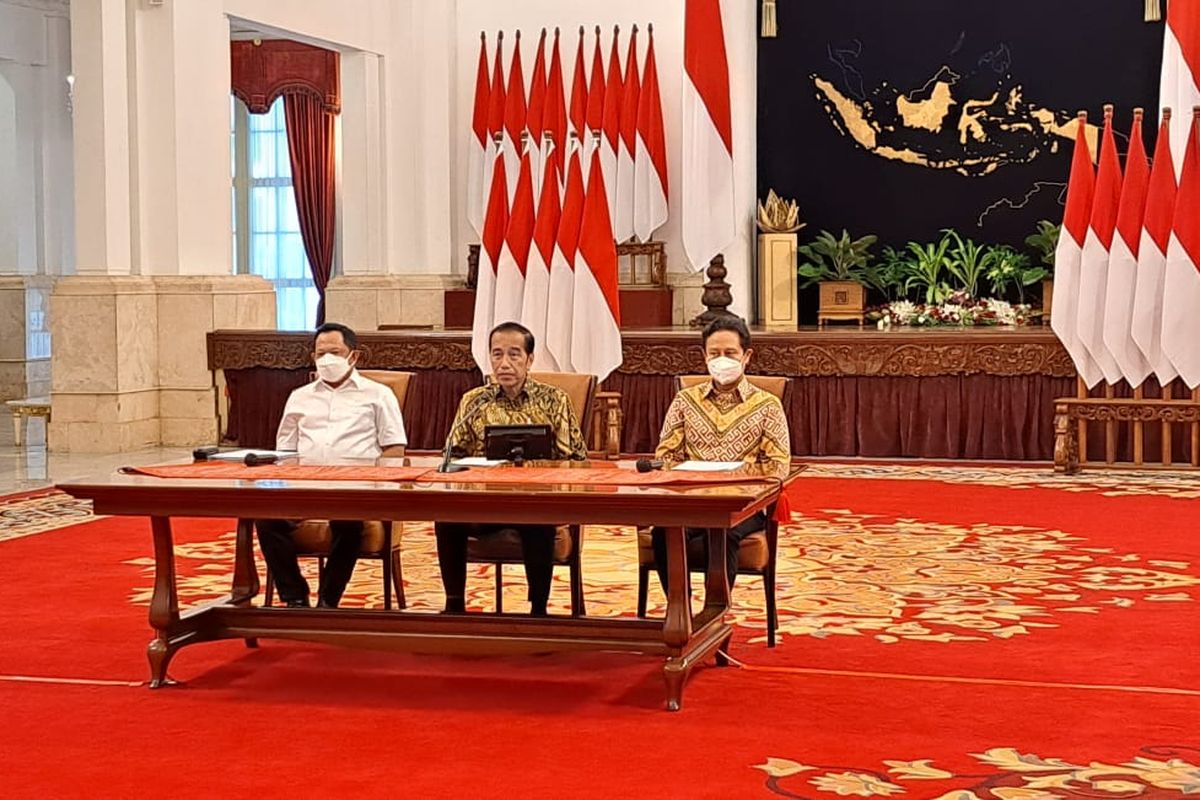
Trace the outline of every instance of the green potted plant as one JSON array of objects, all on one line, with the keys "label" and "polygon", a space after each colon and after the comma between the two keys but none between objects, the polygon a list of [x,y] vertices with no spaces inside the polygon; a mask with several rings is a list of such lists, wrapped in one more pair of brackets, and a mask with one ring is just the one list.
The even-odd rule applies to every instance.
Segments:
[{"label": "green potted plant", "polygon": [[811,243],[798,247],[797,272],[804,288],[816,282],[819,289],[818,323],[822,325],[829,320],[853,320],[862,325],[866,299],[865,282],[868,266],[873,258],[870,250],[877,240],[877,236],[869,235],[854,239],[844,229],[838,238],[828,231],[821,231]]},{"label": "green potted plant", "polygon": [[906,293],[914,289],[923,294],[923,303],[934,304],[943,300],[952,293],[950,286],[942,279],[947,269],[948,253],[951,243],[950,235],[945,235],[938,242],[926,244],[915,242],[908,242],[905,252],[906,259],[904,263],[905,280],[903,286]]},{"label": "green potted plant", "polygon": [[1016,287],[1020,305],[1025,303],[1025,287],[1046,280],[1051,273],[1043,266],[1030,266],[1028,254],[1022,253],[1007,245],[999,245],[989,249],[984,258],[986,276],[990,282],[993,296],[1003,299],[1012,285]]},{"label": "green potted plant", "polygon": [[1046,275],[1041,279],[1043,292],[1042,301],[1042,318],[1044,323],[1049,320],[1051,311],[1053,290],[1053,275],[1055,254],[1061,229],[1061,225],[1052,222],[1048,220],[1042,220],[1037,223],[1037,231],[1026,238],[1025,243],[1037,253],[1042,268],[1046,270]]},{"label": "green potted plant", "polygon": [[985,259],[986,249],[969,238],[964,239],[953,229],[943,229],[943,235],[950,243],[945,264],[948,273],[957,280],[961,289],[973,299],[978,297],[978,286],[986,271],[987,266]]}]

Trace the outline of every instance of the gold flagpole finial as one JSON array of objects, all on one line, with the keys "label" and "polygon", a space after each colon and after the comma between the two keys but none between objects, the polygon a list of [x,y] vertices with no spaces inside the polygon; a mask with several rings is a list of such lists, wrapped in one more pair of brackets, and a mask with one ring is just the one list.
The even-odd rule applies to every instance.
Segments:
[{"label": "gold flagpole finial", "polygon": [[1162,20],[1161,4],[1160,0],[1145,0],[1144,5],[1144,21],[1149,22],[1156,22]]},{"label": "gold flagpole finial", "polygon": [[776,0],[763,0],[761,12],[761,36],[764,38],[775,38],[778,33],[778,28],[776,4]]}]

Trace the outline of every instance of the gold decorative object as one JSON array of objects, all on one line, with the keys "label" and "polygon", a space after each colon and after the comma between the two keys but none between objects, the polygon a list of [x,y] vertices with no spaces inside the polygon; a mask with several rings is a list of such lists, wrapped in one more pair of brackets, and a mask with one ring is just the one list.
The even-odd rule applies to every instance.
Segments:
[{"label": "gold decorative object", "polygon": [[[1147,22],[1156,22],[1162,20],[1161,4],[1161,0],[1145,0],[1144,7],[1144,20]],[[764,27],[765,25],[765,15],[764,17]]]},{"label": "gold decorative object", "polygon": [[[763,0],[762,5],[762,15],[761,36],[764,38],[773,38],[777,36],[778,32],[776,5],[776,0]],[[1149,3],[1153,0],[1145,0]]]},{"label": "gold decorative object", "polygon": [[765,206],[760,200],[758,204],[757,222],[761,231],[765,233],[794,233],[806,224],[799,221],[799,210],[796,201],[783,201],[773,190],[769,190]]}]

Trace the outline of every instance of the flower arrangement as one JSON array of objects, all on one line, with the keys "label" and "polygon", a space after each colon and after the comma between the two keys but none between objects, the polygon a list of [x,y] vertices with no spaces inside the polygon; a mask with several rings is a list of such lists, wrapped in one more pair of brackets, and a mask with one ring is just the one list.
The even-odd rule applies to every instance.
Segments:
[{"label": "flower arrangement", "polygon": [[867,319],[875,321],[879,330],[886,330],[894,326],[931,327],[938,326],[1025,326],[1035,315],[1028,304],[1014,304],[993,298],[974,299],[961,292],[957,292],[941,303],[916,303],[906,300],[895,301],[867,312]]}]

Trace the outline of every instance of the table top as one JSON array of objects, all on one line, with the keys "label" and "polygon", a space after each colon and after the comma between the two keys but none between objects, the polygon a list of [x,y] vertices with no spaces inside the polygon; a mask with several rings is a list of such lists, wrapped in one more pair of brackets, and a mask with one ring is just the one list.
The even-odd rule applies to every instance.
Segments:
[{"label": "table top", "polygon": [[[236,480],[189,478],[163,478],[118,472],[63,484],[58,488],[78,498],[92,500],[97,514],[168,516],[348,518],[482,522],[572,523],[722,526],[732,525],[775,502],[781,490],[798,477],[805,465],[793,465],[787,472],[767,473],[752,464],[732,473],[745,475],[747,482],[711,484],[603,485],[571,482],[571,473],[587,469],[633,469],[634,461],[616,462],[554,462],[535,465],[562,469],[561,484],[468,483],[421,479],[408,481]],[[436,467],[441,461],[435,457],[414,457],[338,463],[367,466]]]}]

